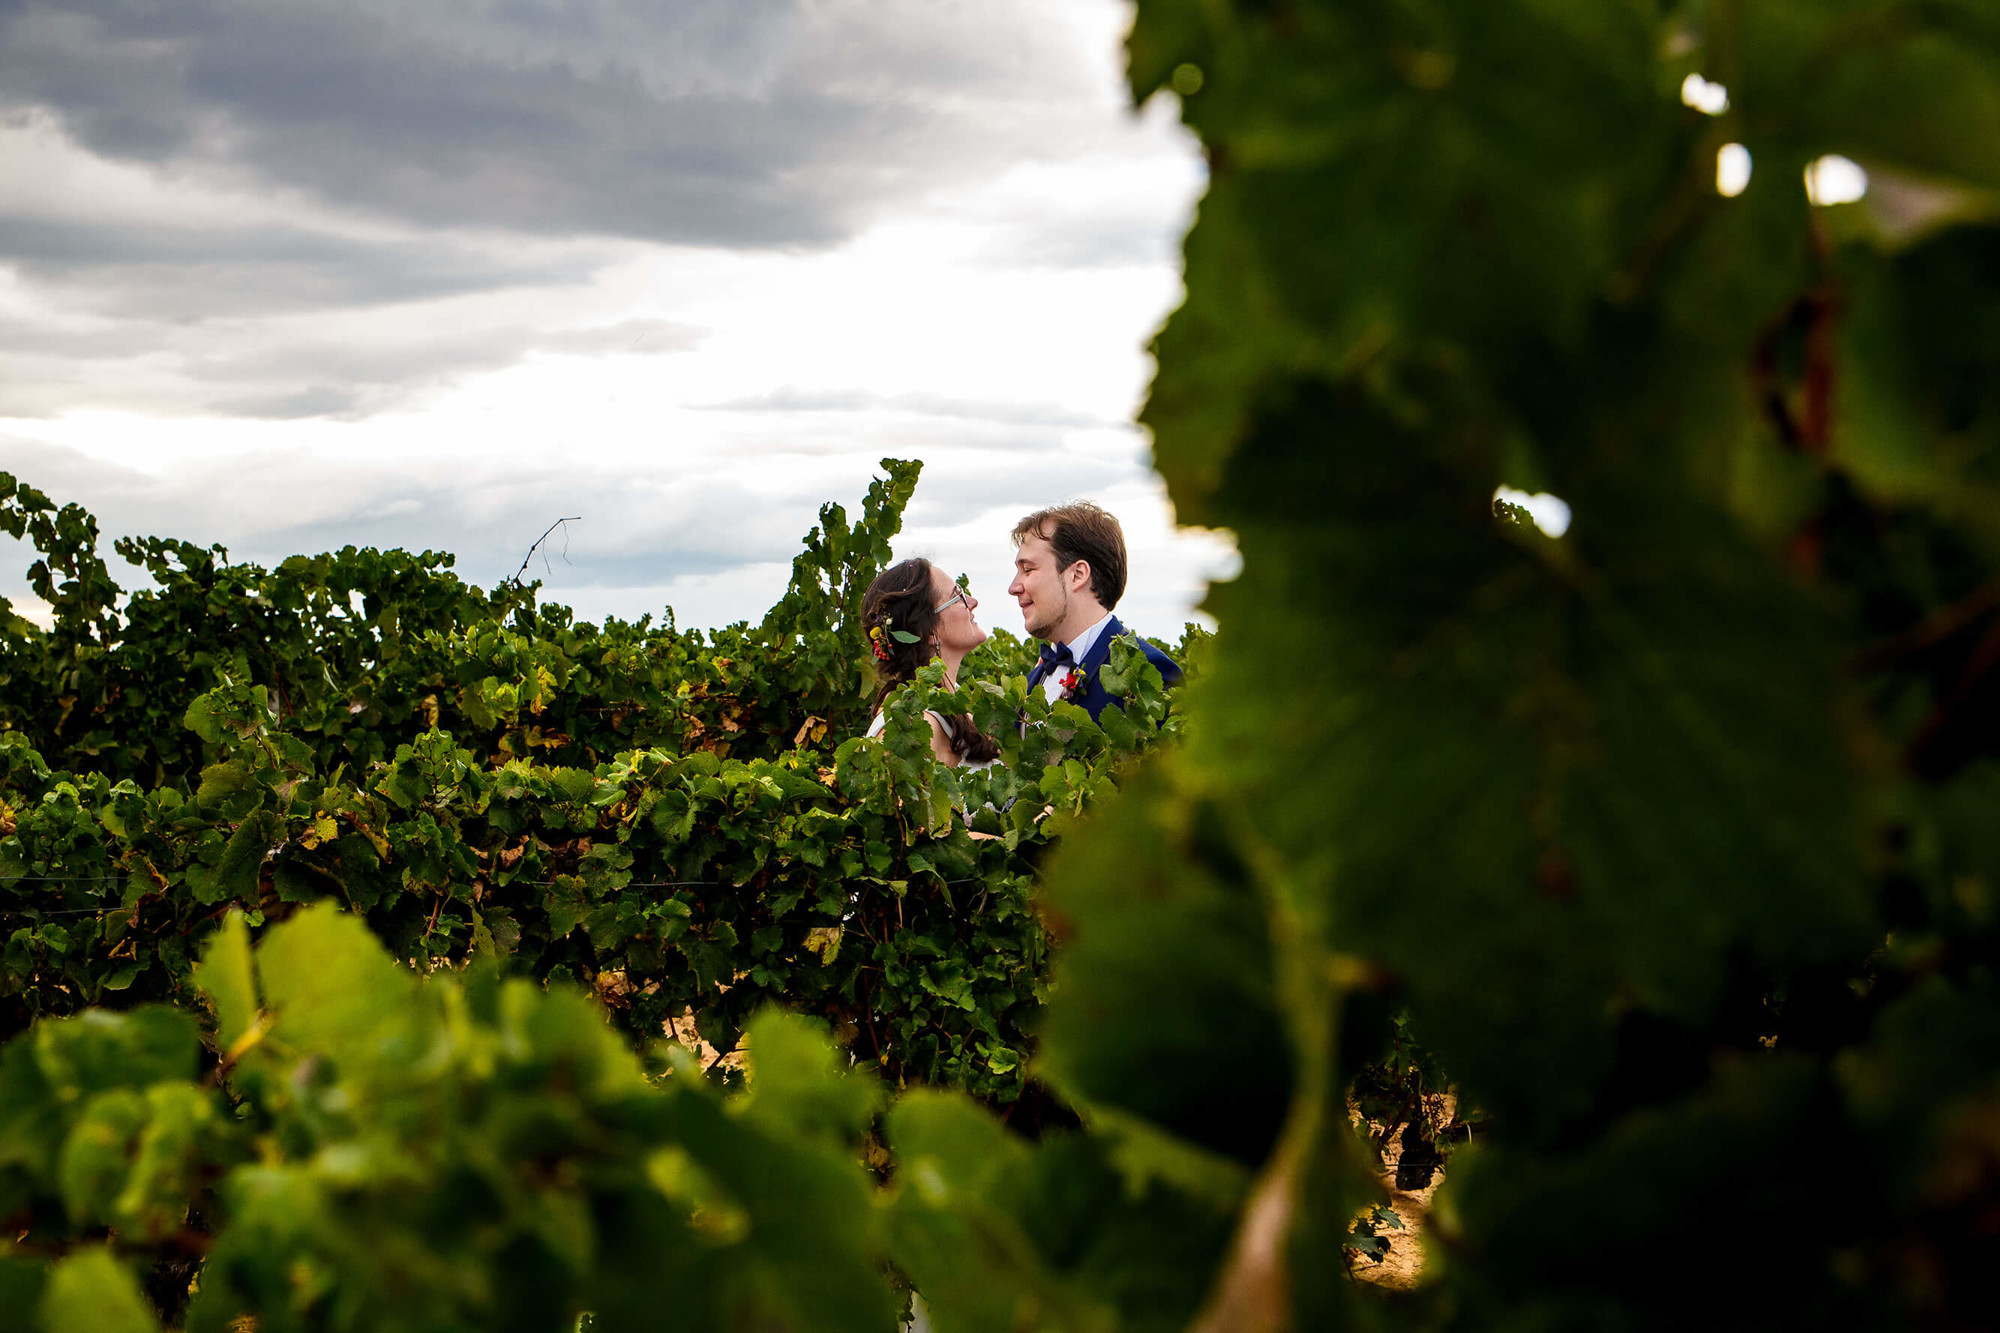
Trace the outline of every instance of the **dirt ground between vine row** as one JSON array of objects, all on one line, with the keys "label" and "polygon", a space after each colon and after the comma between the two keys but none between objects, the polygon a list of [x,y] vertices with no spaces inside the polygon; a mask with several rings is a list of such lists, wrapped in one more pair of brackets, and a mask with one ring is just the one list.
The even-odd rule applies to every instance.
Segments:
[{"label": "dirt ground between vine row", "polygon": [[[1388,1250],[1378,1263],[1356,1257],[1351,1272],[1357,1280],[1392,1290],[1409,1290],[1418,1284],[1424,1266],[1427,1220],[1433,1198],[1445,1175],[1441,1167],[1432,1173],[1429,1183],[1422,1190],[1408,1191],[1396,1188],[1396,1173],[1403,1150],[1400,1133],[1383,1150],[1384,1168],[1379,1176],[1391,1208],[1403,1224],[1402,1229],[1387,1229],[1378,1233],[1388,1241]],[[1456,1095],[1449,1093],[1427,1095],[1419,1113],[1435,1128],[1453,1123],[1456,1113]],[[1350,1104],[1350,1114],[1358,1126],[1363,1123],[1358,1109]],[[1379,1133],[1381,1127],[1369,1122],[1366,1128]]]},{"label": "dirt ground between vine row", "polygon": [[1380,1233],[1390,1244],[1381,1262],[1373,1263],[1358,1258],[1351,1271],[1357,1280],[1393,1290],[1409,1290],[1418,1284],[1424,1264],[1425,1253],[1423,1236],[1432,1198],[1443,1179],[1442,1169],[1433,1174],[1429,1185],[1419,1191],[1405,1191],[1394,1188],[1396,1166],[1401,1154],[1401,1144],[1397,1142],[1384,1152],[1388,1167],[1381,1177],[1391,1207],[1403,1224],[1402,1230],[1386,1229]]},{"label": "dirt ground between vine row", "polygon": [[726,1069],[741,1070],[746,1064],[748,1043],[746,1038],[740,1039],[737,1047],[726,1055],[720,1053],[698,1033],[695,1026],[693,1010],[689,1008],[676,1017],[667,1019],[664,1032],[672,1040],[691,1050],[704,1069],[719,1063]]}]

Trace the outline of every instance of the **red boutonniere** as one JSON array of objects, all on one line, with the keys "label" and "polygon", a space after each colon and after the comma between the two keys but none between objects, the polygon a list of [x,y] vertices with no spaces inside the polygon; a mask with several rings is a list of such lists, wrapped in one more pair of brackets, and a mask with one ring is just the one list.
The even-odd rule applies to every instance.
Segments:
[{"label": "red boutonniere", "polygon": [[1081,667],[1072,665],[1059,680],[1060,689],[1063,698],[1071,700],[1082,690],[1086,682],[1086,677]]}]

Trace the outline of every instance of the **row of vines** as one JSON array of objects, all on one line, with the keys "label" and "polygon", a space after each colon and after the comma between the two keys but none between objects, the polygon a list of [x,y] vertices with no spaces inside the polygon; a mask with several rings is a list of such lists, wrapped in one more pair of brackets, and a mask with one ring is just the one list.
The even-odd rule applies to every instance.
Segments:
[{"label": "row of vines", "polygon": [[637,1046],[668,1033],[726,1054],[755,1010],[772,999],[820,1016],[893,1082],[947,1083],[1009,1106],[1024,1092],[1028,1021],[1045,990],[1047,935],[1028,902],[1034,862],[1124,760],[1172,728],[1159,682],[1120,655],[1109,678],[1134,696],[1099,729],[1074,708],[1027,695],[1022,645],[1002,634],[969,665],[962,699],[1006,745],[1008,764],[964,775],[928,762],[923,687],[899,695],[884,743],[859,741],[873,707],[866,653],[845,626],[861,587],[885,560],[918,469],[891,461],[855,526],[830,505],[798,560],[790,593],[763,625],[705,633],[639,625],[576,626],[521,587],[486,596],[457,582],[440,558],[352,550],[267,571],[183,548],[165,565],[160,540],[119,544],[158,581],[125,597],[94,558],[90,520],[7,478],[9,520],[42,547],[36,586],[61,608],[52,634],[17,625],[0,668],[9,686],[0,751],[0,994],[12,1032],[41,1016],[155,1000],[191,1004],[190,964],[227,909],[240,908],[256,928],[324,899],[359,915],[395,957],[426,971],[489,956],[515,974],[591,987]]}]

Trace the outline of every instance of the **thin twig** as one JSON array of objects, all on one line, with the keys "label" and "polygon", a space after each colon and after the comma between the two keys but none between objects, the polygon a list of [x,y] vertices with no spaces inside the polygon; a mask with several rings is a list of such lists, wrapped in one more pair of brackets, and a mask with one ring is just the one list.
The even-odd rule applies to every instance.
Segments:
[{"label": "thin twig", "polygon": [[548,537],[564,524],[571,521],[581,521],[581,516],[571,516],[556,520],[530,547],[520,568],[509,581],[519,588],[521,578],[527,571],[534,554]]}]

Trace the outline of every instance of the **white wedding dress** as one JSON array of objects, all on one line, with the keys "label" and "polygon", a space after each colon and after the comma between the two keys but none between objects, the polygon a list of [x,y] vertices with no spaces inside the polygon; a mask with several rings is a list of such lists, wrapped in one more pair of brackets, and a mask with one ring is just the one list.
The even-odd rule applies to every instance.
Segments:
[{"label": "white wedding dress", "polygon": [[[942,728],[948,740],[955,738],[956,734],[955,724],[951,718],[935,710],[927,710],[926,715],[936,721]],[[880,738],[886,729],[886,718],[883,712],[877,711],[866,734],[867,738]],[[960,767],[970,770],[984,769],[993,766],[998,760],[973,761],[961,759]]]}]

